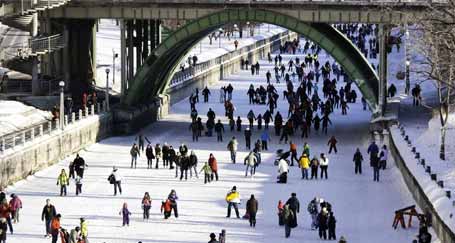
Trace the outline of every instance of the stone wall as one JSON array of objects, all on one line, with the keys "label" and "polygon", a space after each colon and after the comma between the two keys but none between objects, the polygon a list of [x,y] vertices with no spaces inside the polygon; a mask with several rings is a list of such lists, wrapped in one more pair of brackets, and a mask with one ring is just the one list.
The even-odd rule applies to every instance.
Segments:
[{"label": "stone wall", "polygon": [[405,161],[396,147],[392,133],[389,130],[389,144],[390,152],[395,161],[397,166],[401,172],[406,185],[413,196],[413,197],[421,209],[425,211],[429,211],[431,213],[431,217],[432,227],[440,241],[446,243],[455,243],[455,235],[440,217],[418,182],[407,166]]},{"label": "stone wall", "polygon": [[28,142],[23,146],[18,146],[0,157],[0,185],[4,186],[25,178],[39,170],[47,167],[57,162],[67,156],[73,154],[86,147],[110,135],[112,127],[112,115],[105,113],[104,114],[91,116],[84,119],[73,124],[68,125],[63,131],[56,130],[37,138],[30,142]]},{"label": "stone wall", "polygon": [[220,62],[220,64],[216,64],[189,80],[187,80],[168,88],[166,91],[170,98],[170,105],[174,104],[190,96],[197,87],[200,91],[207,86],[215,83],[229,75],[239,72],[241,70],[240,59],[249,60],[249,64],[253,64],[260,59],[267,58],[267,53],[272,53],[279,50],[280,45],[287,41],[291,40],[298,37],[297,33],[286,31],[285,32],[278,34],[263,40],[260,40],[253,44],[228,53],[210,61],[216,62]]}]

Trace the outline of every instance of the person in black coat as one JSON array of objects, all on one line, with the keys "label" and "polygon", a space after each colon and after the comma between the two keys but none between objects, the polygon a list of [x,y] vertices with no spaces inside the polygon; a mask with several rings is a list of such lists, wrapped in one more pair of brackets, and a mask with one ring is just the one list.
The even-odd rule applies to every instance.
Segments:
[{"label": "person in black coat", "polygon": [[46,200],[46,204],[43,208],[41,217],[42,221],[45,221],[46,231],[46,236],[50,236],[51,234],[51,222],[53,218],[57,215],[55,207],[50,203],[50,199],[48,199]]},{"label": "person in black coat", "polygon": [[251,139],[252,133],[249,127],[247,127],[244,132],[246,147],[247,149],[251,149]]},{"label": "person in black coat", "polygon": [[77,154],[76,157],[73,162],[74,168],[74,169],[76,172],[76,174],[82,178],[83,178],[84,171],[87,166],[84,159]]},{"label": "person in black coat", "polygon": [[190,166],[190,161],[189,156],[182,156],[182,157],[180,161],[180,167],[181,173],[180,180],[182,180],[184,175],[185,175],[185,180],[187,180],[188,170]]},{"label": "person in black coat", "polygon": [[333,212],[330,212],[329,215],[327,222],[328,230],[328,239],[331,240],[336,240],[336,231],[335,233],[336,227],[336,222],[337,222],[335,217],[334,216]]},{"label": "person in black coat", "polygon": [[326,240],[327,238],[327,234],[328,224],[327,219],[328,221],[327,213],[328,215],[327,209],[323,208],[319,214],[318,215],[319,236],[321,240],[322,239]]},{"label": "person in black coat", "polygon": [[[146,153],[148,169],[151,169],[152,167],[153,161],[151,160],[155,159],[155,156],[153,150],[154,152],[154,148],[149,144],[148,144],[146,149]],[[156,165],[156,169],[158,169],[158,162]]]},{"label": "person in black coat", "polygon": [[290,198],[287,201],[285,205],[289,205],[289,207],[292,211],[295,216],[294,218],[296,227],[297,225],[297,215],[299,212],[300,208],[300,204],[298,198],[296,197],[296,193],[292,193]]},{"label": "person in black coat", "polygon": [[355,153],[353,157],[353,161],[355,165],[355,174],[362,174],[362,166],[363,157],[359,149],[360,148],[357,148]]},{"label": "person in black coat", "polygon": [[223,136],[224,130],[225,132],[224,126],[221,122],[221,120],[218,120],[218,121],[215,126],[215,131],[217,134],[217,140],[218,142],[222,142],[223,140]]}]

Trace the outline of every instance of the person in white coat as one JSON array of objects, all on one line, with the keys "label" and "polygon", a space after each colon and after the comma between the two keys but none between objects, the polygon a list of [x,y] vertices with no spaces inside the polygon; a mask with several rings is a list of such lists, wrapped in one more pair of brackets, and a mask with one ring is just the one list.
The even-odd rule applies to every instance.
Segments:
[{"label": "person in white coat", "polygon": [[386,168],[388,156],[388,150],[386,145],[382,145],[384,146],[381,149],[381,151],[379,157],[380,157],[379,159],[380,163],[379,167],[383,169],[384,171]]},{"label": "person in white coat", "polygon": [[281,158],[278,163],[278,172],[279,174],[277,183],[287,183],[287,175],[289,171],[289,166],[286,160],[282,158]]},{"label": "person in white coat", "polygon": [[325,173],[325,179],[328,179],[328,175],[327,172],[329,164],[329,159],[324,155],[326,154],[322,153],[320,155],[319,161],[321,172],[321,178],[322,180]]},{"label": "person in white coat", "polygon": [[244,162],[245,166],[246,165],[245,177],[249,176],[248,175],[248,170],[250,170],[250,175],[253,176],[254,174],[254,170],[255,166],[257,163],[257,157],[256,157],[254,152],[252,151],[245,157]]},{"label": "person in white coat", "polygon": [[117,168],[114,165],[112,172],[108,178],[109,182],[114,185],[114,196],[118,195],[117,194],[117,187],[121,195],[122,191],[121,185],[122,177],[120,173],[119,173]]}]

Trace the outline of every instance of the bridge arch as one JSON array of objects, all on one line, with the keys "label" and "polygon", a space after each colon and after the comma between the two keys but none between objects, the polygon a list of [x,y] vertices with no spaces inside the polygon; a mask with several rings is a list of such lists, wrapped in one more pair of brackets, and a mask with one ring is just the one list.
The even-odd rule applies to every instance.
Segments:
[{"label": "bridge arch", "polygon": [[246,22],[244,21],[267,23],[280,26],[303,35],[325,49],[343,68],[348,75],[357,85],[374,113],[378,112],[378,99],[379,79],[377,74],[367,60],[353,43],[331,25],[323,23],[309,23],[303,22],[292,16],[267,10],[253,9],[227,9],[194,20],[183,26],[171,35],[155,49],[135,75],[131,86],[124,100],[124,104],[129,106],[145,102],[152,97],[164,93],[177,66],[193,46],[210,33],[227,24],[235,22]]}]

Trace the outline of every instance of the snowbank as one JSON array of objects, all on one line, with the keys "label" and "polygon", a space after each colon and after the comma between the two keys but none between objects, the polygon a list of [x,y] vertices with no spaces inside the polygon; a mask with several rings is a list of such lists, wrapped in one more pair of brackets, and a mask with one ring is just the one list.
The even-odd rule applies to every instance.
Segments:
[{"label": "snowbank", "polygon": [[52,118],[52,116],[50,112],[40,110],[35,108],[31,106],[28,106],[20,102],[14,101],[4,100],[0,100],[0,136],[17,131],[30,127],[34,125],[40,124]]}]

